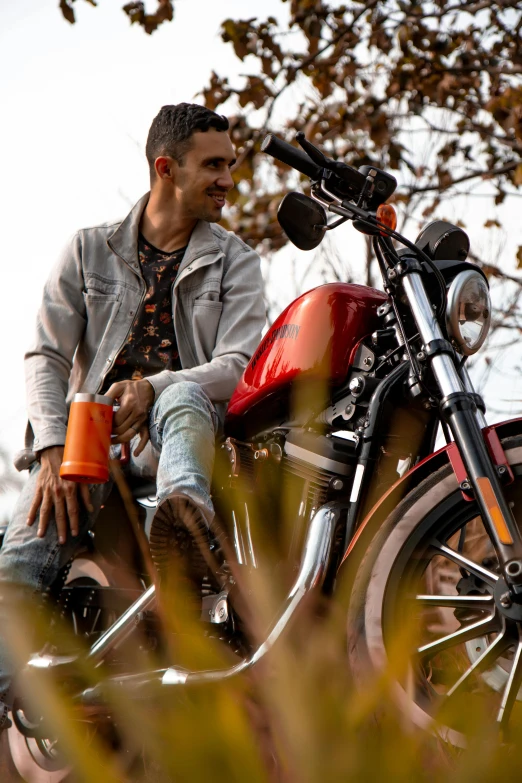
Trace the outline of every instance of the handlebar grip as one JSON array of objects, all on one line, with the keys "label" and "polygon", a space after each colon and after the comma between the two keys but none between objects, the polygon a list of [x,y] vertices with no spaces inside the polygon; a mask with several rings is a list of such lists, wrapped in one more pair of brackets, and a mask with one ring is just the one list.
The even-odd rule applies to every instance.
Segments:
[{"label": "handlebar grip", "polygon": [[261,145],[261,151],[266,153],[295,169],[296,169],[312,180],[319,180],[321,177],[322,168],[314,163],[306,153],[284,141],[272,134],[268,134],[264,139]]}]

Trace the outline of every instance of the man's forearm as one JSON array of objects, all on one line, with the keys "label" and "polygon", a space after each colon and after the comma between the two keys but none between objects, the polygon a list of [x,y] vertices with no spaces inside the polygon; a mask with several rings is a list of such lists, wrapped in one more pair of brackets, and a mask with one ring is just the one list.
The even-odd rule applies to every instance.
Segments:
[{"label": "man's forearm", "polygon": [[186,381],[194,382],[201,386],[212,402],[220,402],[229,400],[248,362],[248,358],[244,355],[236,354],[230,354],[225,356],[217,357],[210,362],[198,366],[177,371],[165,371],[147,378],[154,389],[156,398],[171,384]]},{"label": "man's forearm", "polygon": [[40,451],[53,446],[63,446],[65,442],[67,419],[67,412],[66,397],[67,383],[58,373],[47,356],[27,355],[25,364],[26,372],[27,405],[28,415],[35,436],[34,443],[34,449]]},{"label": "man's forearm", "polygon": [[84,285],[81,242],[78,233],[66,246],[58,262],[52,271],[44,287],[42,301],[37,318],[35,339],[25,356],[25,369],[28,413],[35,437],[34,447],[38,450],[65,443],[67,417],[66,399],[73,359],[84,331],[86,322],[83,292]]}]

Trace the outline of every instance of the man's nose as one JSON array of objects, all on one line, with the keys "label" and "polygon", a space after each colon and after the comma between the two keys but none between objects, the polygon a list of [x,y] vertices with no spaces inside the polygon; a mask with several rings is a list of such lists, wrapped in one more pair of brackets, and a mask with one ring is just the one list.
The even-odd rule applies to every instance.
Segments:
[{"label": "man's nose", "polygon": [[220,175],[215,184],[220,188],[228,190],[232,189],[234,186],[234,182],[230,171],[227,167],[227,169],[220,173]]}]

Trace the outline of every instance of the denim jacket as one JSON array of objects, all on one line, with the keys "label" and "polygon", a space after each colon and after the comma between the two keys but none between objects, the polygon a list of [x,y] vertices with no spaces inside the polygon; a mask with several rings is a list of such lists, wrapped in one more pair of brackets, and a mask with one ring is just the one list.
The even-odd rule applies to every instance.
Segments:
[{"label": "denim jacket", "polygon": [[[20,469],[28,467],[34,459],[34,453],[50,446],[64,444],[69,405],[76,392],[95,393],[101,389],[105,378],[126,341],[136,314],[145,297],[146,286],[140,270],[137,247],[140,218],[148,200],[146,193],[123,221],[80,230],[69,243],[45,285],[42,304],[38,313],[36,340],[25,356],[26,385],[29,422],[24,451],[18,454],[14,464]],[[222,412],[238,381],[260,339],[265,317],[259,256],[235,235],[216,224],[199,221],[192,234],[172,289],[173,319],[182,370],[161,372],[149,378],[158,396],[171,382],[190,381],[198,383]]]}]

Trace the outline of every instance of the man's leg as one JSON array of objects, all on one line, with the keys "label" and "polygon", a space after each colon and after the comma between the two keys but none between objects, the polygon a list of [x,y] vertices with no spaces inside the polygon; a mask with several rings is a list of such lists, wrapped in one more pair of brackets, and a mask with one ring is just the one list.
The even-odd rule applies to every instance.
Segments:
[{"label": "man's leg", "polygon": [[95,511],[89,514],[80,500],[80,531],[78,536],[74,538],[69,533],[65,544],[60,545],[57,539],[56,526],[52,518],[44,538],[37,538],[38,516],[32,527],[27,526],[26,521],[35,492],[40,465],[36,463],[31,469],[29,478],[22,490],[6,533],[3,545],[0,551],[0,731],[7,718],[7,713],[10,700],[8,693],[13,675],[20,662],[13,659],[9,646],[9,638],[5,631],[9,624],[9,609],[7,597],[9,590],[2,590],[2,585],[20,587],[29,593],[43,593],[55,580],[61,567],[66,564],[82,541],[85,534],[93,525],[101,505],[110,491],[111,484],[97,485],[91,487],[91,501]]},{"label": "man's leg", "polygon": [[172,494],[186,495],[200,508],[209,524],[214,516],[214,511],[210,494],[211,477],[214,463],[215,441],[218,419],[215,409],[208,397],[199,385],[191,382],[179,382],[171,385],[160,394],[152,409],[150,431],[152,444],[160,453],[157,475],[157,491],[159,504]]},{"label": "man's leg", "polygon": [[152,445],[160,452],[157,479],[158,507],[151,526],[150,539],[151,553],[164,580],[174,573],[171,567],[171,556],[177,558],[196,590],[210,568],[212,572],[216,571],[211,553],[211,535],[210,528],[214,515],[210,491],[215,449],[215,440],[218,418],[213,405],[199,385],[191,382],[181,382],[170,386],[162,392],[152,409],[150,429]]}]

